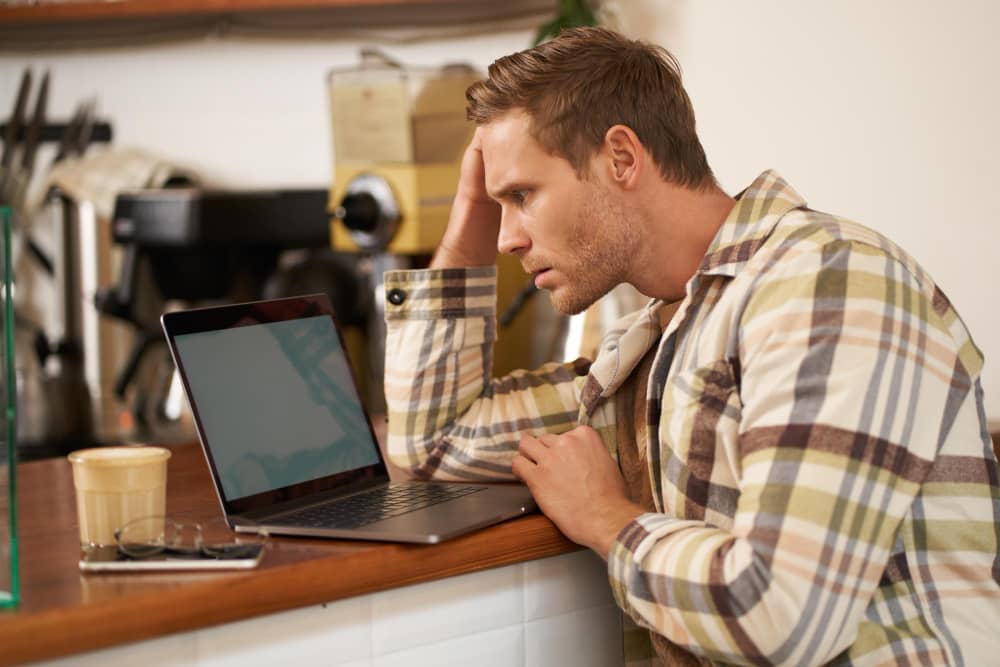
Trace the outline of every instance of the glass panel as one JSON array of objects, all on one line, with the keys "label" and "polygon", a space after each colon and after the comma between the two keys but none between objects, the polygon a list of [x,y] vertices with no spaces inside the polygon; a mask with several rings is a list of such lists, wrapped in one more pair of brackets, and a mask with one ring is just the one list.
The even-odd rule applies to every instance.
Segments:
[{"label": "glass panel", "polygon": [[2,229],[0,255],[0,420],[0,607],[14,606],[18,600],[18,564],[16,530],[16,488],[15,484],[16,462],[16,385],[14,357],[14,332],[12,290],[10,210],[6,207],[0,207],[0,225]]}]

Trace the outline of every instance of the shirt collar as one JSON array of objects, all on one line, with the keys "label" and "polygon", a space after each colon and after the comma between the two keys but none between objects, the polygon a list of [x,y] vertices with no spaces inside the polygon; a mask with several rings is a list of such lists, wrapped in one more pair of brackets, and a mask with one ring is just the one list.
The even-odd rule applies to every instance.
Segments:
[{"label": "shirt collar", "polygon": [[756,252],[768,237],[779,220],[790,210],[807,206],[805,201],[775,170],[766,170],[736,197],[737,202],[715,236],[698,269],[698,274],[735,276]]}]

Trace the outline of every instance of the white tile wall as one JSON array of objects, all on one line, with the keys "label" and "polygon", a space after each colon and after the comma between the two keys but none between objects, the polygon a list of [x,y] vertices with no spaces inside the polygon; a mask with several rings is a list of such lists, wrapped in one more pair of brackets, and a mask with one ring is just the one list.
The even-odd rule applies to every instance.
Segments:
[{"label": "white tile wall", "polygon": [[575,667],[605,667],[622,664],[622,638],[619,612],[617,606],[611,605],[576,611],[552,617],[535,620],[525,624],[524,636],[525,652],[523,667],[547,667],[559,665],[571,665]]},{"label": "white tile wall", "polygon": [[603,560],[592,551],[582,550],[577,552],[558,557],[541,559],[524,563],[524,620],[529,621],[558,615],[574,610],[614,604],[607,577],[607,567]]},{"label": "white tile wall", "polygon": [[368,659],[371,655],[371,595],[338,601],[324,606],[309,607],[228,624],[195,632],[198,664],[216,667],[269,667],[282,664],[317,665],[337,666]]},{"label": "white tile wall", "polygon": [[602,560],[590,552],[582,551],[266,616],[42,663],[37,667],[189,667],[259,667],[287,664],[339,667],[438,667],[447,665],[481,667],[589,667],[612,667],[622,664],[620,614],[612,602]]},{"label": "white tile wall", "polygon": [[469,635],[446,641],[422,646],[373,658],[372,667],[408,667],[423,666],[446,667],[506,667],[523,664],[524,646],[523,635],[524,629],[521,623],[491,631]]},{"label": "white tile wall", "polygon": [[522,623],[522,589],[521,564],[421,584],[374,594],[372,602],[372,655],[383,655],[404,649],[479,633],[493,629]]},{"label": "white tile wall", "polygon": [[82,654],[36,664],[46,667],[133,667],[138,664],[153,665],[157,667],[188,667],[196,662],[196,649],[192,634],[186,633]]}]

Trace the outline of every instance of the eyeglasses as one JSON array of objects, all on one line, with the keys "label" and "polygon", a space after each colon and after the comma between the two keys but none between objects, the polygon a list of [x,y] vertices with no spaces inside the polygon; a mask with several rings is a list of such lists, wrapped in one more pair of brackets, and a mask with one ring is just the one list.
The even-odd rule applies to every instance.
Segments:
[{"label": "eyeglasses", "polygon": [[163,516],[150,516],[131,521],[115,531],[114,535],[119,552],[123,555],[133,559],[147,559],[160,556],[183,558],[237,559],[251,557],[266,543],[266,536],[250,535],[229,541],[215,542],[206,542],[203,536],[203,529],[200,523],[184,523],[175,521]]}]

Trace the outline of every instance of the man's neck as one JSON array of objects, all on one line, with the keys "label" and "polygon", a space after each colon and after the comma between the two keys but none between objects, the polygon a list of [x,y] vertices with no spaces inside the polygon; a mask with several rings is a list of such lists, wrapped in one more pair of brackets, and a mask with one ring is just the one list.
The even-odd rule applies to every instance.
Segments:
[{"label": "man's neck", "polygon": [[636,274],[631,282],[642,294],[667,301],[675,301],[684,297],[686,284],[696,271],[716,234],[737,202],[714,183],[709,187],[696,190],[661,181],[650,192],[642,203],[645,221],[641,254],[636,263]]}]

